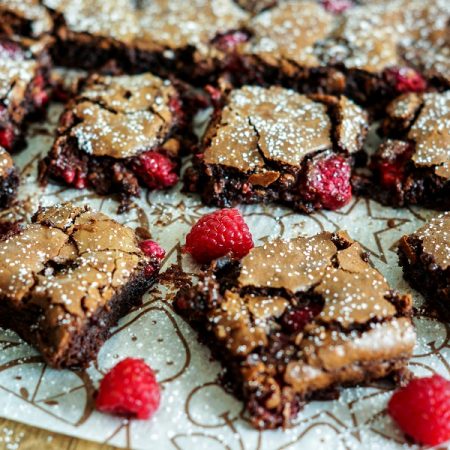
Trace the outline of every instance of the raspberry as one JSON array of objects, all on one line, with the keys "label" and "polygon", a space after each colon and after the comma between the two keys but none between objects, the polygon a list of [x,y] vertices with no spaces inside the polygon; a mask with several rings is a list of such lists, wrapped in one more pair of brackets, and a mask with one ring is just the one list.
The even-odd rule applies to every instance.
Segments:
[{"label": "raspberry", "polygon": [[99,389],[96,399],[96,408],[100,411],[140,419],[148,419],[153,415],[160,405],[160,389],[153,371],[142,359],[130,358],[126,358],[120,362],[108,372],[102,380]]},{"label": "raspberry", "polygon": [[429,377],[414,379],[405,387],[394,393],[388,404],[388,411],[390,415],[397,423],[404,433],[410,436],[416,441],[422,444],[432,446],[440,444],[450,440],[450,382],[439,375],[434,375]]},{"label": "raspberry", "polygon": [[315,304],[311,304],[300,308],[291,310],[285,313],[282,318],[282,323],[285,328],[291,333],[297,333],[301,331],[315,316],[319,314],[322,309],[320,305]]},{"label": "raspberry", "polygon": [[159,261],[162,261],[165,255],[165,251],[163,248],[159,246],[159,244],[154,241],[150,240],[146,240],[141,242],[140,242],[139,246],[143,253],[148,257],[153,258]]},{"label": "raspberry", "polygon": [[378,174],[380,184],[384,187],[390,189],[396,188],[397,185],[401,185],[403,183],[405,176],[405,169],[407,164],[410,160],[414,149],[409,143],[402,143],[388,142],[380,148],[378,159],[375,159],[373,166]]},{"label": "raspberry", "polygon": [[234,31],[220,36],[216,39],[214,43],[217,48],[224,52],[232,50],[242,43],[249,41],[249,35],[241,31]]},{"label": "raspberry", "polygon": [[323,0],[322,3],[323,7],[328,11],[335,14],[340,14],[342,13],[353,6],[353,2],[349,0]]},{"label": "raspberry", "polygon": [[228,254],[236,258],[242,258],[248,253],[253,246],[252,236],[248,227],[239,211],[233,208],[229,209],[225,208],[203,216],[198,221],[192,228],[186,237],[186,242],[184,250],[192,255],[195,260],[201,263],[205,263]]},{"label": "raspberry", "polygon": [[8,126],[0,130],[0,146],[9,151],[11,151],[13,147],[14,144],[15,134],[12,126]]},{"label": "raspberry", "polygon": [[49,100],[49,96],[45,89],[46,82],[42,75],[37,75],[34,80],[33,85],[33,102],[37,108],[42,108],[46,106]]},{"label": "raspberry", "polygon": [[332,210],[338,209],[348,203],[352,196],[352,190],[350,181],[351,177],[351,165],[341,156],[331,155],[314,160],[308,170],[307,175],[305,198],[309,201],[315,203],[317,207],[321,207]]},{"label": "raspberry", "polygon": [[389,82],[393,85],[395,89],[398,93],[417,92],[423,92],[427,88],[427,84],[424,78],[418,73],[414,70],[408,67],[395,67],[386,70],[386,76]]},{"label": "raspberry", "polygon": [[175,163],[171,161],[168,157],[160,153],[153,151],[148,151],[136,158],[133,165],[133,169],[147,187],[151,189],[163,189],[174,185],[178,180],[178,176],[175,171],[176,167]]}]

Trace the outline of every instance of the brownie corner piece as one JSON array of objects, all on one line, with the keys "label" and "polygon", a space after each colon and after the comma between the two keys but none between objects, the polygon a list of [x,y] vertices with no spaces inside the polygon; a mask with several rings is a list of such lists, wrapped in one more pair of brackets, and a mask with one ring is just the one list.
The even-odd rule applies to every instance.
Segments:
[{"label": "brownie corner piece", "polygon": [[265,203],[270,201],[288,205],[298,210],[309,213],[316,209],[336,209],[343,206],[351,199],[352,191],[350,180],[353,165],[362,147],[368,126],[367,113],[350,100],[343,96],[338,97],[325,95],[307,96],[288,89],[275,86],[268,88],[256,86],[244,86],[225,94],[216,109],[204,135],[199,151],[185,176],[185,190],[200,193],[205,203],[220,206],[228,206],[241,203]]},{"label": "brownie corner piece", "polygon": [[241,260],[224,259],[215,261],[203,275],[196,286],[182,288],[177,295],[174,303],[176,311],[189,321],[225,368],[226,377],[237,396],[244,401],[252,423],[256,428],[265,429],[289,426],[307,401],[326,397],[342,387],[369,383],[374,380],[389,377],[396,381],[404,374],[406,365],[415,344],[415,331],[411,320],[412,298],[392,290],[382,275],[372,267],[360,244],[354,241],[344,232],[330,233],[324,232],[311,237],[298,237],[289,241],[276,240],[255,248]]},{"label": "brownie corner piece", "polygon": [[60,205],[39,209],[32,219],[31,224],[0,241],[0,323],[2,327],[11,329],[39,350],[46,362],[55,368],[84,367],[95,357],[100,347],[107,338],[111,327],[133,307],[141,303],[143,294],[155,281],[160,263],[144,255],[140,249],[138,240],[133,230],[120,224],[99,212],[65,203]]},{"label": "brownie corner piece", "polygon": [[367,186],[366,193],[385,204],[396,206],[419,205],[440,210],[449,210],[450,204],[450,91],[441,93],[437,92],[420,94],[410,93],[399,96],[388,105],[380,130],[385,139],[371,159],[370,167],[372,174]]},{"label": "brownie corner piece", "polygon": [[399,244],[398,250],[399,258],[405,278],[413,288],[420,292],[431,306],[437,309],[439,314],[446,320],[450,321],[450,213],[446,212],[438,215],[412,234],[403,236]]},{"label": "brownie corner piece", "polygon": [[16,197],[19,184],[19,176],[17,167],[16,167],[12,158],[6,150],[0,147],[0,209],[8,208],[12,203]]},{"label": "brownie corner piece", "polygon": [[170,82],[148,73],[139,75],[107,76],[93,75],[81,86],[77,96],[69,102],[61,116],[56,139],[49,153],[41,164],[41,179],[52,178],[66,185],[80,189],[87,187],[101,194],[120,193],[126,202],[132,196],[137,196],[140,192],[140,185],[153,189],[164,189],[172,186],[177,182],[180,163],[180,155],[190,144],[192,137],[183,102],[179,90]]}]

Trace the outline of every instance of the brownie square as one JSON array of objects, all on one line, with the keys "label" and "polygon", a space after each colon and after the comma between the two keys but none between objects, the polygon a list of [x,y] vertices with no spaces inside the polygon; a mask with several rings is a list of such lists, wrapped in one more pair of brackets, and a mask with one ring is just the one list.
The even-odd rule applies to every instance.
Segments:
[{"label": "brownie square", "polygon": [[10,206],[16,197],[19,183],[19,178],[18,171],[9,153],[4,149],[0,147],[0,209],[4,209]]},{"label": "brownie square", "polygon": [[254,86],[244,86],[243,88],[232,90],[217,106],[192,166],[186,173],[185,186],[187,191],[200,193],[203,201],[208,205],[227,206],[243,203],[276,202],[288,205],[295,209],[308,213],[320,208],[335,209],[347,203],[351,197],[350,175],[353,162],[363,143],[367,127],[367,115],[361,108],[345,97],[320,96],[310,97],[279,87],[266,88]]},{"label": "brownie square", "polygon": [[131,2],[127,0],[102,1],[98,0],[45,0],[44,4],[51,8],[57,25],[57,43],[53,53],[57,64],[89,69],[97,69],[103,66],[118,68],[128,73],[151,71],[162,76],[173,73],[200,84],[216,70],[223,53],[215,43],[222,36],[243,26],[248,14],[231,0],[216,0],[212,2],[201,0],[190,1],[188,6],[184,0],[148,0]]},{"label": "brownie square", "polygon": [[0,37],[0,146],[11,152],[19,148],[25,143],[23,134],[30,119],[35,118],[41,118],[49,99],[50,93],[49,72],[50,62],[47,50],[48,40],[35,41],[27,39],[13,40]]},{"label": "brownie square", "polygon": [[53,22],[48,10],[40,4],[40,0],[0,0],[0,32],[9,36],[19,36],[36,39],[44,35],[52,32],[53,26]]},{"label": "brownie square", "polygon": [[181,289],[175,300],[175,309],[189,321],[226,369],[225,378],[238,397],[243,400],[252,423],[256,428],[263,429],[289,426],[307,400],[330,398],[341,386],[354,386],[387,377],[399,380],[406,374],[404,367],[411,355],[415,342],[415,332],[410,318],[412,298],[392,291],[382,275],[371,266],[360,244],[350,239],[346,232],[335,233],[324,232],[312,237],[298,237],[289,241],[277,240],[253,249],[242,260],[218,259],[202,275],[198,285]]},{"label": "brownie square", "polygon": [[442,93],[404,94],[388,105],[386,116],[379,131],[386,137],[373,156],[370,165],[372,176],[370,180],[363,180],[360,191],[370,195],[384,204],[395,206],[418,205],[444,210],[450,210],[450,92]]},{"label": "brownie square", "polygon": [[0,241],[0,326],[11,329],[39,350],[46,362],[55,368],[72,367],[82,367],[95,357],[100,347],[108,336],[110,328],[133,307],[140,304],[142,296],[154,282],[159,268],[157,261],[146,257],[140,249],[134,231],[118,223],[101,213],[92,211],[87,207],[78,207],[68,203],[39,210],[26,228]]},{"label": "brownie square", "polygon": [[402,238],[399,245],[398,252],[405,279],[417,290],[422,294],[430,305],[438,310],[444,320],[450,321],[450,213],[444,213],[434,218],[415,232]]},{"label": "brownie square", "polygon": [[378,113],[387,102],[406,90],[424,90],[428,88],[448,89],[450,85],[448,47],[447,40],[449,13],[444,0],[432,0],[428,2],[399,0],[388,2],[369,2],[363,5],[349,3],[343,12],[333,1],[322,2],[291,0],[280,2],[275,6],[257,14],[248,21],[246,27],[247,39],[238,39],[229,49],[225,65],[228,78],[235,87],[244,84],[280,84],[303,93],[345,94],[354,100]]},{"label": "brownie square", "polygon": [[137,196],[140,192],[140,183],[151,189],[160,189],[172,186],[177,181],[182,144],[187,142],[189,136],[181,98],[177,90],[171,82],[147,73],[140,75],[112,77],[108,76],[93,75],[81,87],[77,96],[68,103],[61,117],[56,139],[48,155],[41,164],[41,179],[51,177],[67,185],[77,188],[90,188],[100,194],[120,193],[125,206],[131,196]]}]

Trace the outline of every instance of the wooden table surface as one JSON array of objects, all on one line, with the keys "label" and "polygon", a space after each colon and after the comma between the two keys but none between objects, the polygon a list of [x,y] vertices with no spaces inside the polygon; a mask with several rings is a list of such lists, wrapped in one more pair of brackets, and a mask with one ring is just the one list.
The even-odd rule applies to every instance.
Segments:
[{"label": "wooden table surface", "polygon": [[77,439],[44,430],[4,419],[0,419],[0,450],[114,450],[117,448],[110,446],[97,444],[92,442]]}]

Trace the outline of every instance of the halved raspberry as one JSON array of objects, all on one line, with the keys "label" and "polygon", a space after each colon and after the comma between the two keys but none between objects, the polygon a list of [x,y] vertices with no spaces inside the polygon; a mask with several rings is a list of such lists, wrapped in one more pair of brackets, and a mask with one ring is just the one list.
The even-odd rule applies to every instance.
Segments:
[{"label": "halved raspberry", "polygon": [[439,375],[435,375],[428,377],[414,379],[405,387],[394,393],[388,404],[388,411],[390,415],[397,423],[404,433],[410,436],[418,443],[431,446],[438,445],[450,440],[450,382]]},{"label": "halved raspberry", "polygon": [[398,93],[417,92],[423,92],[427,88],[427,84],[425,79],[417,72],[413,69],[408,67],[394,67],[386,70],[386,77],[389,82],[393,85],[395,89]]},{"label": "halved raspberry", "polygon": [[248,254],[253,245],[252,236],[248,227],[239,211],[233,208],[229,209],[225,208],[203,216],[198,221],[192,228],[186,237],[186,242],[184,249],[187,253],[191,254],[195,260],[201,263],[206,263],[228,254],[236,258],[241,258]]},{"label": "halved raspberry", "polygon": [[322,3],[323,7],[328,11],[334,14],[340,14],[342,13],[353,6],[353,2],[349,0],[323,0]]},{"label": "halved raspberry", "polygon": [[214,45],[219,49],[224,52],[232,50],[236,48],[240,44],[249,41],[249,35],[242,31],[237,30],[237,31],[230,32],[225,34],[221,35],[214,40]]},{"label": "halved raspberry", "polygon": [[161,396],[160,389],[153,371],[142,359],[130,358],[126,358],[120,362],[109,371],[101,381],[96,400],[96,407],[100,411],[132,418],[147,419],[151,417],[159,407]]},{"label": "halved raspberry", "polygon": [[178,182],[178,176],[176,172],[176,164],[168,157],[155,151],[149,151],[142,154],[134,160],[133,167],[134,172],[138,175],[142,182],[150,189],[163,189],[172,186]]},{"label": "halved raspberry", "polygon": [[283,327],[287,329],[291,333],[298,333],[321,312],[322,308],[319,304],[312,304],[287,311],[283,316],[281,320]]},{"label": "halved raspberry", "polygon": [[349,202],[352,196],[352,189],[350,181],[351,177],[351,167],[347,160],[341,156],[332,154],[312,160],[307,170],[304,196],[306,200],[313,202],[315,206],[333,210],[340,208]]}]

